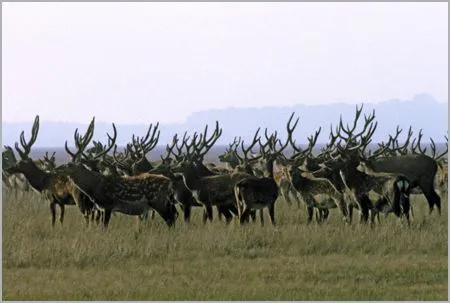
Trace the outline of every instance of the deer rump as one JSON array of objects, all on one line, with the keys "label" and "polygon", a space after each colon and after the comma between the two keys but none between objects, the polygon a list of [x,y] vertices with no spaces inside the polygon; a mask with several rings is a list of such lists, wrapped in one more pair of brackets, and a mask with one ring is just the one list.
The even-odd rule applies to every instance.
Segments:
[{"label": "deer rump", "polygon": [[391,179],[384,182],[383,191],[384,191],[383,196],[379,198],[375,204],[375,208],[379,211],[386,213],[392,211],[398,218],[403,214],[408,214],[410,209],[410,205],[409,196],[411,187],[410,186],[410,181],[403,175],[397,175],[396,177]]}]

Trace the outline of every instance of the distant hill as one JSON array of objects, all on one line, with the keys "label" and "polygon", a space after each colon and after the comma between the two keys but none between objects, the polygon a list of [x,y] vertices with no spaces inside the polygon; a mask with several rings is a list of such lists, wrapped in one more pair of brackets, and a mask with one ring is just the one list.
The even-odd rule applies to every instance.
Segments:
[{"label": "distant hill", "polygon": [[[300,121],[295,132],[295,138],[298,143],[305,143],[308,136],[322,125],[322,132],[317,143],[327,143],[331,124],[336,125],[341,114],[345,123],[352,123],[355,110],[355,105],[340,103],[336,104],[309,106],[301,104],[291,107],[235,108],[231,108],[216,110],[209,110],[192,113],[183,124],[160,124],[161,133],[159,144],[163,145],[170,142],[175,133],[181,134],[187,131],[191,133],[195,131],[203,131],[205,125],[209,123],[211,131],[217,119],[224,132],[216,144],[226,145],[231,142],[235,136],[242,136],[244,140],[250,140],[258,127],[268,128],[270,132],[277,130],[280,138],[285,138],[285,125],[290,115],[294,110]],[[373,138],[373,142],[379,142],[387,139],[388,135],[394,133],[397,125],[404,129],[405,134],[411,124],[415,133],[422,127],[424,135],[423,142],[428,142],[430,136],[437,142],[443,141],[448,129],[448,103],[439,103],[432,96],[425,94],[415,95],[411,100],[403,101],[396,99],[376,104],[364,103],[364,113],[369,114],[375,108],[378,127]],[[84,124],[41,121],[39,134],[35,147],[63,147],[66,140],[73,146],[73,134],[75,129],[79,128],[81,132],[85,131],[88,121]],[[2,123],[2,137],[3,145],[13,145],[18,139],[21,131],[25,129],[25,136],[29,139],[32,121],[25,123]],[[117,145],[124,145],[130,141],[133,133],[141,136],[146,133],[148,125],[117,125],[118,133]],[[112,127],[110,123],[96,122],[94,140],[106,141],[106,132],[112,132]],[[30,121],[34,118],[30,113]]]}]

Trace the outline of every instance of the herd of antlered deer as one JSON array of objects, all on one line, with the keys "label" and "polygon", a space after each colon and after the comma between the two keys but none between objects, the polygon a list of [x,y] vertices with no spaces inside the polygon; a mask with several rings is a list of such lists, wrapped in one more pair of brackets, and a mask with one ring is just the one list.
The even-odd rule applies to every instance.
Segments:
[{"label": "herd of antlered deer", "polygon": [[[308,138],[308,147],[301,149],[292,135],[300,119],[293,120],[293,112],[286,125],[287,140],[280,140],[276,131],[270,135],[266,127],[264,134],[257,129],[251,143],[246,143],[237,137],[218,158],[227,165],[223,167],[204,163],[204,157],[221,135],[222,131],[217,121],[214,130],[210,135],[206,126],[203,133],[184,134],[181,139],[175,133],[172,143],[166,146],[166,153],[157,164],[151,164],[146,155],[157,145],[160,133],[158,124],[150,125],[145,137],[134,136],[123,152],[118,152],[116,143],[117,131],[113,123],[113,135],[108,134],[107,145],[93,140],[93,147],[87,148],[93,138],[95,118],[93,118],[83,136],[76,129],[74,135],[75,150],[70,150],[66,140],[65,149],[72,160],[68,163],[56,167],[54,154],[37,160],[30,159],[30,150],[37,137],[39,129],[39,115],[35,119],[30,140],[26,141],[23,131],[15,148],[20,158],[18,161],[12,148],[6,145],[3,154],[3,186],[10,190],[20,191],[31,188],[46,196],[50,202],[53,227],[56,220],[56,204],[61,208],[59,222],[63,223],[65,205],[77,205],[88,224],[93,220],[107,228],[112,212],[136,216],[141,220],[147,219],[149,211],[158,213],[170,227],[174,224],[178,216],[177,206],[182,210],[185,222],[189,223],[192,207],[203,207],[203,223],[213,219],[213,206],[216,206],[220,218],[224,216],[228,224],[235,216],[242,225],[256,220],[256,211],[260,210],[260,220],[263,225],[263,209],[268,208],[271,222],[275,225],[275,203],[281,195],[288,204],[294,200],[306,207],[308,223],[312,221],[315,212],[318,223],[328,220],[329,209],[337,208],[345,223],[351,224],[353,208],[360,212],[360,222],[374,224],[379,213],[394,213],[396,217],[403,218],[410,224],[410,194],[423,194],[428,202],[430,214],[436,206],[439,215],[441,211],[441,195],[447,194],[447,150],[437,156],[435,143],[432,139],[429,151],[421,145],[422,131],[413,139],[413,130],[409,129],[405,142],[399,144],[398,137],[402,130],[397,128],[395,135],[389,135],[387,142],[379,143],[376,150],[367,150],[377,126],[374,111],[360,120],[363,107],[357,108],[353,125],[345,125],[342,121],[330,131],[330,141],[316,155],[312,152],[322,128]],[[286,152],[288,145],[294,151],[290,156]]]}]

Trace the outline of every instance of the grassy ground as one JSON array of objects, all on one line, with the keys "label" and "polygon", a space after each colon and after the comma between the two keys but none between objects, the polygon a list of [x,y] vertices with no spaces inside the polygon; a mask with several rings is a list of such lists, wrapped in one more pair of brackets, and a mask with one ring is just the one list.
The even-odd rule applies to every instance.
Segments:
[{"label": "grassy ground", "polygon": [[266,226],[262,229],[258,223],[242,228],[233,222],[229,227],[216,219],[212,224],[201,226],[201,210],[195,209],[192,225],[187,226],[179,219],[174,229],[169,230],[159,217],[149,221],[139,234],[134,218],[118,214],[112,218],[109,231],[105,232],[94,226],[86,228],[77,207],[67,207],[65,224],[51,229],[49,204],[32,192],[16,200],[4,190],[3,197],[3,300],[403,300],[448,300],[448,237],[447,198],[443,199],[443,214],[440,218],[436,213],[428,215],[427,204],[422,197],[413,198],[415,216],[410,229],[393,216],[381,219],[383,224],[374,229],[356,224],[344,226],[337,210],[331,211],[329,223],[307,226],[305,212],[278,200],[276,208],[277,226],[272,227],[266,213]]}]

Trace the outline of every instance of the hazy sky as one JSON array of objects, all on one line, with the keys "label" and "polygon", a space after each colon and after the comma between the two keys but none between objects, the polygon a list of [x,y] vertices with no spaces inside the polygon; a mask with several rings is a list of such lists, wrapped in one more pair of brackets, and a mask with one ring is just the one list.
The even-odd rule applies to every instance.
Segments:
[{"label": "hazy sky", "polygon": [[30,121],[39,113],[42,120],[88,122],[94,114],[98,121],[113,121],[118,123],[181,122],[193,111],[215,108],[327,103],[334,102],[376,102],[394,98],[411,99],[414,94],[427,92],[441,102],[448,102],[448,3],[2,3],[2,91],[3,121]]}]

